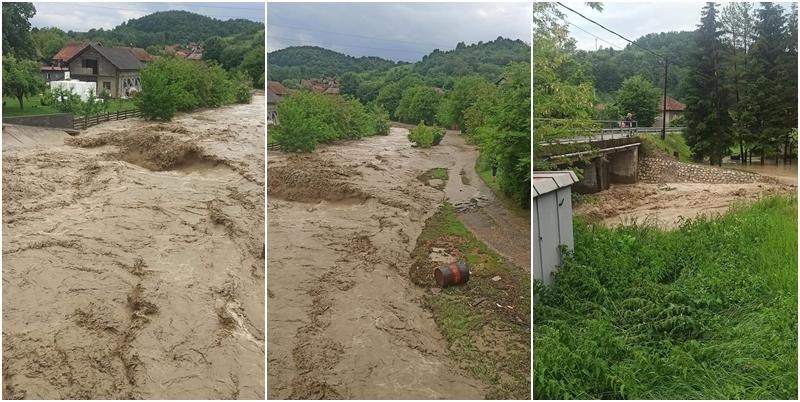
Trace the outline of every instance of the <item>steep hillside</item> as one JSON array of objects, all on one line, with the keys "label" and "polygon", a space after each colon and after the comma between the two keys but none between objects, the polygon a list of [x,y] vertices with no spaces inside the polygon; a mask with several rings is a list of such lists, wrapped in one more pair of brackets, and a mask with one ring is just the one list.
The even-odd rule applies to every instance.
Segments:
[{"label": "steep hillside", "polygon": [[[530,62],[530,46],[521,40],[513,40],[499,37],[493,41],[467,45],[461,41],[454,50],[444,51],[436,49],[419,62],[413,64],[412,71],[424,77],[426,82],[442,87],[449,86],[453,78],[477,73],[488,80],[495,80],[500,77],[505,66],[512,62]],[[321,78],[326,75],[340,77],[347,73],[380,73],[407,63],[395,62],[375,57],[354,57],[319,47],[303,46],[287,48],[268,53],[268,74],[270,80],[282,81],[288,79],[300,79]]]},{"label": "steep hillside", "polygon": [[328,75],[340,76],[348,72],[383,71],[400,64],[395,62],[377,57],[355,57],[319,47],[311,46],[299,46],[281,49],[268,54],[268,72],[270,80],[281,81],[287,79],[321,78]]},{"label": "steep hillside", "polygon": [[530,62],[530,56],[531,46],[520,40],[514,40],[498,37],[497,40],[468,45],[463,42],[458,43],[455,49],[443,52],[437,49],[415,64],[414,70],[434,84],[440,86],[446,86],[453,78],[473,74],[477,74],[488,80],[496,80],[500,77],[505,66],[512,62]]},{"label": "steep hillside", "polygon": [[111,30],[101,30],[92,29],[87,32],[68,32],[71,39],[82,40],[100,41],[109,45],[132,45],[145,48],[152,45],[159,45],[194,42],[201,42],[212,36],[224,37],[239,34],[251,34],[264,29],[263,23],[240,19],[224,21],[194,13],[186,11],[166,11],[151,14],[140,18],[128,20]]},{"label": "steep hillside", "polygon": [[[663,60],[636,46],[630,45],[620,51],[610,48],[603,48],[596,51],[578,52],[578,58],[593,74],[596,91],[601,94],[608,94],[618,90],[625,78],[635,75],[641,75],[659,88],[663,87]],[[686,60],[690,55],[694,45],[693,32],[689,31],[674,32],[650,33],[637,39],[635,43],[652,50],[667,57],[669,61],[668,72],[668,94],[678,99],[682,99],[684,90],[681,85],[686,75]]]}]

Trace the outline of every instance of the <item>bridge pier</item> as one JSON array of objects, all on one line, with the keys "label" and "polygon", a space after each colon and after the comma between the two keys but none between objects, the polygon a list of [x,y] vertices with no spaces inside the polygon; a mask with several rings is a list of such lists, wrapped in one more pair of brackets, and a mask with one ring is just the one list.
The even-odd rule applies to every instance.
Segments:
[{"label": "bridge pier", "polygon": [[609,175],[611,183],[630,184],[638,181],[638,146],[624,151],[609,155]]},{"label": "bridge pier", "polygon": [[626,146],[621,149],[616,149],[612,152],[606,152],[596,156],[584,163],[583,170],[583,174],[581,180],[572,186],[576,193],[585,194],[589,194],[598,192],[609,189],[610,184],[630,184],[638,182],[638,162],[639,158],[638,147],[638,143],[633,146]]}]

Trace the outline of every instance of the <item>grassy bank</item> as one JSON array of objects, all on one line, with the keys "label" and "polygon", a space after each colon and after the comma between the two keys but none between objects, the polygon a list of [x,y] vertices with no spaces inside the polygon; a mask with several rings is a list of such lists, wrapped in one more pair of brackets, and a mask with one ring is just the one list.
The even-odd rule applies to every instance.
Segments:
[{"label": "grassy bank", "polygon": [[612,230],[575,224],[575,252],[558,274],[556,287],[541,292],[541,301],[535,306],[534,333],[534,398],[542,399],[795,399],[797,395],[797,199],[776,197],[735,208],[721,218],[695,220],[672,232],[644,227],[625,227]]},{"label": "grassy bank", "polygon": [[[457,218],[452,206],[446,203],[427,223],[417,242],[417,246],[413,254],[415,262],[410,273],[411,279],[420,286],[431,289],[424,301],[433,313],[436,322],[448,343],[448,350],[454,360],[471,375],[489,385],[487,399],[528,399],[530,395],[530,274],[508,263],[476,238]],[[436,286],[432,272],[439,264],[431,261],[430,255],[434,248],[467,262],[471,272],[470,280],[467,284],[439,290]]]},{"label": "grassy bank", "polygon": [[692,153],[690,148],[686,143],[682,133],[667,133],[666,138],[662,141],[660,134],[642,134],[638,136],[642,141],[642,151],[646,155],[651,156],[659,154],[674,157],[677,152],[678,157],[677,159],[683,162],[692,162]]},{"label": "grassy bank", "polygon": [[520,216],[530,219],[530,210],[521,206],[507,195],[500,187],[496,180],[492,176],[490,160],[482,155],[480,155],[476,162],[475,168],[476,172],[481,179],[492,191],[497,199],[500,200],[507,209]]}]

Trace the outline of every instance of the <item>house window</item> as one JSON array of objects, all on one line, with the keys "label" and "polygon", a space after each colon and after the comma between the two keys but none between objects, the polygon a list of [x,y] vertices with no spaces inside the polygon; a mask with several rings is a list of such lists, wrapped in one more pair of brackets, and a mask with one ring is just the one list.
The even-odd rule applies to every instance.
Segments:
[{"label": "house window", "polygon": [[87,68],[91,68],[92,70],[92,74],[97,76],[98,72],[98,61],[96,60],[86,59],[82,59],[82,67]]},{"label": "house window", "polygon": [[106,90],[110,91],[111,89],[111,82],[107,81],[105,81],[101,84],[103,85],[103,89]]}]

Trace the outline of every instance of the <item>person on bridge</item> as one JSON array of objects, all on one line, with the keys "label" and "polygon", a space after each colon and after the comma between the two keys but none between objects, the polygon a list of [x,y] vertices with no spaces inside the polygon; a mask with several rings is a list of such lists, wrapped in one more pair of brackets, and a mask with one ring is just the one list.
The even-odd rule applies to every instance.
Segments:
[{"label": "person on bridge", "polygon": [[629,112],[626,116],[625,119],[625,126],[626,128],[630,128],[632,127],[633,117],[632,113]]}]

